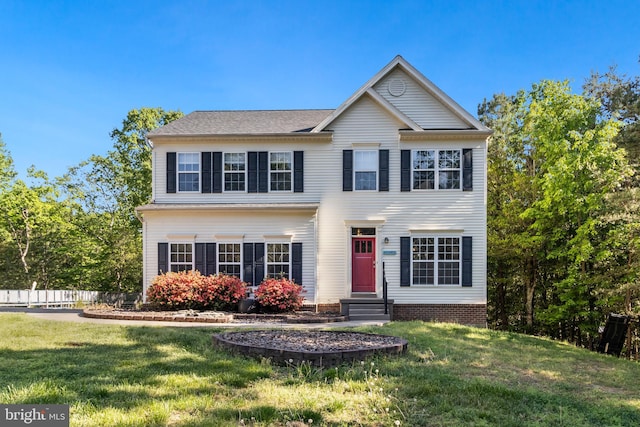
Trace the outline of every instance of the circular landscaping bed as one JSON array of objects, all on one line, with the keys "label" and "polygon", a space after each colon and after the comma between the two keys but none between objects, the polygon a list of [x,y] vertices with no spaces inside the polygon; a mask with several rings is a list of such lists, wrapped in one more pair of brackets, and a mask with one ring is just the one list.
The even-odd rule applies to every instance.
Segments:
[{"label": "circular landscaping bed", "polygon": [[274,363],[283,365],[307,362],[314,366],[321,367],[329,367],[338,365],[346,362],[359,361],[375,354],[401,354],[405,352],[408,342],[402,338],[391,336],[344,331],[301,331],[295,330],[281,331],[263,331],[246,331],[222,333],[213,336],[214,345],[250,357],[271,359]]}]

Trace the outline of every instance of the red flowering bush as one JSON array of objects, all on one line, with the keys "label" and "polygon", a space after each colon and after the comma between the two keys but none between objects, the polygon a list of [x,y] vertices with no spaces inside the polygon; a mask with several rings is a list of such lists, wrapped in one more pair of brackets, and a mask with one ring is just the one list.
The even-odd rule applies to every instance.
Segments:
[{"label": "red flowering bush", "polygon": [[222,274],[217,274],[204,277],[201,283],[199,291],[199,299],[203,308],[217,310],[230,310],[234,309],[239,301],[246,297],[246,284],[236,277]]},{"label": "red flowering bush", "polygon": [[269,278],[262,281],[255,292],[255,296],[261,307],[266,311],[275,312],[294,311],[301,308],[303,299],[302,295],[303,287],[287,279],[283,278],[275,279]]},{"label": "red flowering bush", "polygon": [[185,271],[181,272],[170,272],[156,276],[147,291],[148,301],[162,308],[174,310],[185,309],[194,309],[198,304],[197,292],[204,277],[197,271]]},{"label": "red flowering bush", "polygon": [[149,302],[162,308],[171,310],[188,309],[200,309],[229,310],[233,309],[240,299],[244,298],[246,294],[246,284],[236,277],[221,274],[206,276],[201,275],[198,271],[187,271],[185,272],[170,272],[156,276],[147,291],[147,295]]}]

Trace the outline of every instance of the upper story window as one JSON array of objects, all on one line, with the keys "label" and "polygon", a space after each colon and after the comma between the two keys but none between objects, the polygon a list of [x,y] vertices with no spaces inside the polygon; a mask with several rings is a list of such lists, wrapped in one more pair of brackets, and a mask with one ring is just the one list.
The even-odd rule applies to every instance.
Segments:
[{"label": "upper story window", "polygon": [[461,246],[459,237],[413,237],[412,242],[412,285],[460,285],[461,259]]},{"label": "upper story window", "polygon": [[246,171],[246,153],[224,153],[224,191],[245,191]]},{"label": "upper story window", "polygon": [[377,190],[378,158],[378,150],[355,150],[353,153],[354,186],[355,190]]},{"label": "upper story window", "polygon": [[178,153],[177,157],[178,169],[178,191],[183,192],[196,192],[200,190],[199,182],[200,178],[200,153]]},{"label": "upper story window", "polygon": [[269,155],[269,169],[270,191],[291,191],[292,187],[292,171],[293,167],[292,154],[291,152],[271,152]]},{"label": "upper story window", "polygon": [[193,244],[189,243],[170,243],[169,271],[174,272],[193,270]]},{"label": "upper story window", "polygon": [[461,189],[461,173],[462,169],[461,150],[416,150],[412,152],[412,187],[414,190],[429,189]]}]

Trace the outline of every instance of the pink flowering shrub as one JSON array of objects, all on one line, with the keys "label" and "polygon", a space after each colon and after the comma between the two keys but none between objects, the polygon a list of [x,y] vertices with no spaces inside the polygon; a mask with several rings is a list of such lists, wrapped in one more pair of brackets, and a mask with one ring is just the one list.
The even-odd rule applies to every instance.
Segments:
[{"label": "pink flowering shrub", "polygon": [[241,299],[245,298],[247,293],[246,284],[236,277],[222,274],[217,274],[204,277],[199,290],[199,301],[204,309],[223,310],[230,310],[235,309],[237,304]]},{"label": "pink flowering shrub", "polygon": [[156,276],[147,291],[147,296],[150,303],[155,304],[161,308],[170,310],[189,309],[195,308],[198,304],[196,294],[203,277],[198,271],[185,271],[181,272],[168,272],[164,274]]},{"label": "pink flowering shrub", "polygon": [[234,308],[238,301],[246,296],[246,284],[235,277],[221,274],[206,276],[197,271],[187,271],[183,272],[170,272],[156,276],[147,291],[147,295],[149,302],[156,305],[162,309],[174,310],[185,309],[199,309],[230,310]]},{"label": "pink flowering shrub", "polygon": [[294,282],[284,278],[275,279],[271,278],[267,278],[260,284],[255,293],[256,300],[265,311],[276,312],[294,311],[301,308],[303,299],[301,295],[303,288]]}]

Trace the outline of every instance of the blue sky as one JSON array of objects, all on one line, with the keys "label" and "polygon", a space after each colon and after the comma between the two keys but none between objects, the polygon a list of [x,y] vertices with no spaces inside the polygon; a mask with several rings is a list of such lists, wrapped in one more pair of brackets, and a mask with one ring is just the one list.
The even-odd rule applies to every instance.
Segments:
[{"label": "blue sky", "polygon": [[0,132],[22,179],[29,164],[57,177],[92,154],[104,154],[113,146],[108,133],[120,125],[129,110],[142,107],[160,107],[188,112],[195,110],[336,108],[398,53],[473,114],[482,100],[500,92],[511,94],[543,79],[569,79],[577,92],[591,71],[605,72],[614,63],[620,72],[633,76],[640,74],[640,1],[626,1],[428,1],[330,1],[195,1],[114,1],[0,0]]}]

